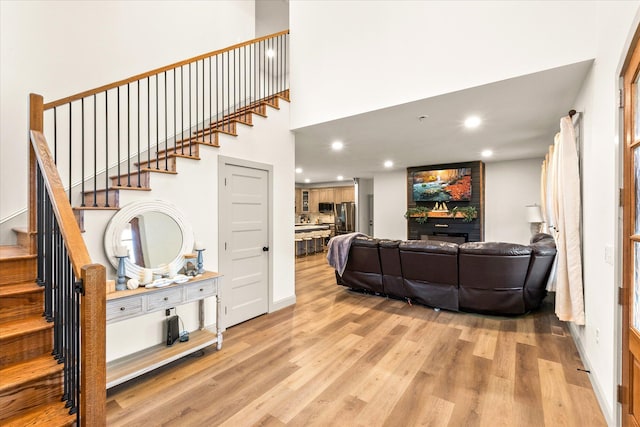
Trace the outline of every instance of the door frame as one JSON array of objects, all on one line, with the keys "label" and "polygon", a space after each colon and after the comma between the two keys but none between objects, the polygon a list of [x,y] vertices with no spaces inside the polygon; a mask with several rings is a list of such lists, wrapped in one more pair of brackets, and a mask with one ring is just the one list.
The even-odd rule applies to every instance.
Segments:
[{"label": "door frame", "polygon": [[630,287],[632,266],[633,262],[629,256],[634,252],[629,246],[629,238],[631,231],[632,216],[636,214],[632,201],[637,202],[629,187],[633,178],[628,157],[631,151],[628,147],[628,139],[630,122],[630,107],[633,95],[626,90],[624,76],[631,64],[635,48],[640,49],[640,24],[635,23],[636,28],[632,39],[625,51],[623,64],[618,82],[622,105],[619,111],[619,141],[618,171],[619,187],[622,191],[622,200],[618,207],[619,217],[617,235],[619,240],[617,247],[620,261],[617,265],[616,282],[620,284],[619,309],[619,315],[616,323],[617,360],[618,394],[618,402],[616,414],[616,424],[626,426],[631,421],[628,417],[631,396],[629,387],[630,375],[630,359],[628,354],[630,317],[632,306],[633,291]]},{"label": "door frame", "polygon": [[[265,171],[267,174],[267,214],[268,240],[267,244],[270,249],[268,252],[268,268],[267,313],[274,311],[273,302],[273,192],[273,165],[242,159],[219,155],[218,159],[218,261],[219,271],[222,275],[222,286],[224,286],[224,281],[225,267],[229,265],[230,259],[225,248],[225,241],[222,236],[222,227],[230,213],[223,209],[224,196],[224,182],[227,165],[247,168]],[[225,329],[227,324],[227,315],[223,312],[220,317]],[[225,306],[225,302],[222,298],[222,306]]]}]

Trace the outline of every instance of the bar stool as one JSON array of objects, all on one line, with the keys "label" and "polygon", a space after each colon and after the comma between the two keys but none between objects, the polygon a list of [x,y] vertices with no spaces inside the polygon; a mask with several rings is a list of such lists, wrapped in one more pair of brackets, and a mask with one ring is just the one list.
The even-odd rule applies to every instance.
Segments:
[{"label": "bar stool", "polygon": [[313,242],[313,238],[311,237],[312,233],[306,232],[304,233],[300,233],[303,240],[304,241],[305,253],[307,255],[314,253]]},{"label": "bar stool", "polygon": [[314,252],[322,252],[323,250],[323,238],[321,234],[322,233],[317,231],[312,233],[313,242]]},{"label": "bar stool", "polygon": [[294,237],[296,256],[301,256],[306,255],[306,248],[305,243],[302,237],[301,236],[302,233],[295,233],[295,237]]},{"label": "bar stool", "polygon": [[322,249],[323,251],[327,250],[327,246],[329,238],[330,238],[331,234],[330,230],[325,230],[320,233],[322,238],[322,242],[321,240],[322,245]]}]

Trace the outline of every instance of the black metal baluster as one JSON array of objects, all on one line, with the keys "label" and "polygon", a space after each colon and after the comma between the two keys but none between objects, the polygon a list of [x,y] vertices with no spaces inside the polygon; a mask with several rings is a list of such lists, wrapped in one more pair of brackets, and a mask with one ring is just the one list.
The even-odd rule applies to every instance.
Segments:
[{"label": "black metal baluster", "polygon": [[[174,124],[173,130],[174,152],[178,153],[177,152],[177,104],[176,81],[176,70],[174,67],[173,72],[173,112],[174,116],[173,121],[173,126]],[[184,150],[182,145],[181,149],[181,153],[184,154]]]},{"label": "black metal baluster", "polygon": [[[36,214],[36,223],[37,255],[37,275],[36,282],[39,286],[43,286],[45,284],[44,277],[44,237],[43,231],[44,227],[44,207],[43,203],[44,199],[43,196],[44,184],[39,164],[36,163],[36,205],[37,209]],[[47,316],[49,312],[46,298],[47,294],[45,292],[45,305],[43,315]]]},{"label": "black metal baluster", "polygon": [[81,100],[81,158],[81,198],[82,202],[81,203],[81,207],[85,207],[84,186],[84,175],[85,177],[84,170],[85,145],[84,118],[84,97]]},{"label": "black metal baluster", "polygon": [[[233,113],[230,117],[236,118],[237,104],[236,94],[238,85],[237,83],[236,72],[236,50],[238,49],[233,49],[233,80],[234,84],[233,91]],[[231,121],[230,119],[230,123],[231,125]]]},{"label": "black metal baluster", "polygon": [[189,94],[188,98],[189,112],[189,131],[188,129],[190,142],[191,142],[192,134],[191,127],[192,129],[192,119],[191,112],[192,108],[191,93],[192,93],[191,88],[191,63],[189,63],[188,72],[189,70],[188,82],[188,86]]},{"label": "black metal baluster", "polygon": [[[215,80],[216,84],[216,88],[215,92],[216,96],[216,112],[214,122],[215,123],[211,125],[211,134],[209,135],[213,135],[213,131],[217,128],[218,124],[219,112],[219,81],[218,76],[219,64],[219,60],[218,62],[219,55],[216,55],[216,75]],[[216,132],[216,138],[218,137]],[[210,138],[210,144],[211,142],[211,136]]]},{"label": "black metal baluster", "polygon": [[[212,132],[211,125],[213,122],[212,98],[213,94],[212,83],[212,57],[209,57],[209,142],[211,145],[212,137]],[[204,142],[204,137],[203,140]]]},{"label": "black metal baluster", "polygon": [[167,126],[168,128],[167,119],[167,86],[166,71],[164,71],[164,126],[165,135],[164,133],[165,155],[165,169],[168,170],[168,163],[167,165],[169,154],[168,143],[168,139]]},{"label": "black metal baluster", "polygon": [[121,164],[122,160],[121,155],[121,137],[120,116],[121,118],[120,109],[120,85],[117,89],[117,157],[118,155],[117,162],[117,184],[119,188],[121,185]]},{"label": "black metal baluster", "polygon": [[54,162],[57,166],[57,116],[57,107],[54,107],[53,111],[54,121],[54,142],[53,140],[54,146]]},{"label": "black metal baluster", "polygon": [[130,129],[130,83],[127,83],[127,187],[131,187],[131,166],[130,161],[131,157],[131,152]]},{"label": "black metal baluster", "polygon": [[69,172],[68,177],[69,187],[69,202],[71,205],[72,199],[72,152],[73,154],[72,145],[72,104],[70,101],[69,106],[69,127],[68,131],[69,135]]},{"label": "black metal baluster", "polygon": [[93,150],[94,158],[94,162],[93,191],[93,207],[98,207],[97,200],[97,127],[96,123],[97,117],[97,102],[96,93],[93,96],[93,108],[94,112],[93,117],[93,126],[94,132],[93,131],[94,144],[94,152]]},{"label": "black metal baluster", "polygon": [[136,123],[137,135],[137,162],[138,166],[137,177],[137,183],[136,187],[140,188],[141,171],[140,173],[141,161],[141,125],[140,127],[141,121],[140,85],[141,85],[140,80],[137,80],[136,85],[136,111],[137,119]]},{"label": "black metal baluster", "polygon": [[196,140],[199,140],[199,132],[198,113],[198,81],[199,79],[198,74],[198,70],[197,61],[195,64],[195,111],[196,125],[195,136]]},{"label": "black metal baluster", "polygon": [[202,133],[203,131],[201,140],[204,141],[205,139],[205,59],[202,59]]},{"label": "black metal baluster", "polygon": [[229,113],[231,110],[231,69],[229,63],[231,60],[229,53],[229,51],[226,52],[227,56],[227,107],[225,111],[223,119],[227,126],[227,132],[231,133],[231,123],[229,120]]},{"label": "black metal baluster", "polygon": [[183,147],[185,142],[184,139],[184,81],[183,72],[184,66],[180,66],[181,74],[181,80],[180,78],[181,86],[181,141],[183,145]]},{"label": "black metal baluster", "polygon": [[[150,83],[150,78],[148,75],[146,79],[147,81],[147,149],[148,167],[151,168],[152,159],[151,158],[151,123],[150,125],[151,118],[150,113],[151,115],[150,108],[151,108],[150,103],[150,94],[151,90]],[[139,178],[139,184],[140,182],[140,177]]]},{"label": "black metal baluster", "polygon": [[108,115],[108,93],[109,92],[105,91],[105,149],[105,187],[107,190],[107,195],[105,205],[107,207],[109,207],[108,189],[110,188],[109,177],[109,165],[108,158],[109,152],[108,129],[108,122],[109,124]]}]

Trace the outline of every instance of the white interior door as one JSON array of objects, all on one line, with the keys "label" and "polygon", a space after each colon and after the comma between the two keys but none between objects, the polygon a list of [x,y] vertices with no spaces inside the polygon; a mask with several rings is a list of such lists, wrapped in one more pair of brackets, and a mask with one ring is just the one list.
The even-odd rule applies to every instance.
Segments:
[{"label": "white interior door", "polygon": [[229,327],[268,312],[269,272],[268,185],[269,178],[267,170],[253,168],[224,163],[221,170],[220,195],[219,199],[220,215],[220,271],[224,276],[221,292],[222,299],[224,326]]}]

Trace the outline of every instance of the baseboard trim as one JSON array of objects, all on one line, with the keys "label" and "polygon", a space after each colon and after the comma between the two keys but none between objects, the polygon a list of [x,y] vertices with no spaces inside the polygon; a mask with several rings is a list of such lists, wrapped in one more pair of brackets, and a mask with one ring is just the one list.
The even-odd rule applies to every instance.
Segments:
[{"label": "baseboard trim", "polygon": [[296,298],[295,293],[294,295],[271,303],[269,309],[269,313],[271,313],[295,304],[296,302]]},{"label": "baseboard trim", "polygon": [[[615,418],[616,420],[615,414],[608,410],[608,406],[601,387],[600,383],[596,381],[593,372],[591,372],[588,377],[593,388],[597,400],[605,418],[607,425],[611,426],[616,425]],[[575,344],[581,359],[586,369],[591,371],[591,364],[589,359],[583,346],[576,328],[576,325],[570,322],[568,325],[570,333]]]}]

